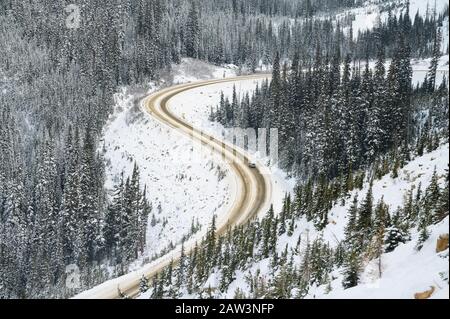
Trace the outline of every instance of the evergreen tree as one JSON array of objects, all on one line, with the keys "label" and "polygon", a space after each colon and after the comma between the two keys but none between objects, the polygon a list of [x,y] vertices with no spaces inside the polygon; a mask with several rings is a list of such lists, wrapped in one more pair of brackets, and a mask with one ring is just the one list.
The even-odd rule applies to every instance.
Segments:
[{"label": "evergreen tree", "polygon": [[427,224],[426,219],[422,217],[419,224],[419,237],[418,241],[416,245],[416,249],[419,251],[422,249],[423,245],[428,239],[430,236],[430,234],[427,228]]},{"label": "evergreen tree", "polygon": [[429,216],[423,216],[425,222],[427,226],[438,221],[439,217],[439,210],[438,206],[441,196],[441,192],[439,184],[439,180],[436,169],[435,169],[432,176],[430,184],[426,190],[426,198],[425,202],[426,208],[426,212],[429,212]]},{"label": "evergreen tree", "polygon": [[433,46],[433,56],[430,64],[429,71],[427,75],[429,89],[428,89],[431,93],[435,91],[436,87],[436,80],[437,70],[441,54],[442,33],[440,28],[438,28],[436,32],[436,33]]},{"label": "evergreen tree", "polygon": [[445,187],[442,191],[438,205],[438,207],[435,213],[434,220],[436,223],[440,222],[449,215],[449,174],[447,170],[446,182]]},{"label": "evergreen tree", "polygon": [[398,247],[400,243],[404,243],[406,242],[403,234],[396,226],[392,226],[386,229],[386,236],[385,243],[386,245],[385,252],[388,253],[393,251]]},{"label": "evergreen tree", "polygon": [[357,227],[356,220],[357,222],[358,206],[358,196],[356,195],[355,194],[352,205],[349,210],[347,215],[348,219],[347,224],[345,230],[345,242],[349,245],[351,245],[352,241],[354,241],[354,235],[357,230],[356,225]]},{"label": "evergreen tree", "polygon": [[359,212],[359,216],[357,222],[357,229],[367,240],[370,235],[372,231],[373,219],[373,194],[372,183],[369,188],[366,196],[360,208]]},{"label": "evergreen tree", "polygon": [[345,290],[346,289],[351,288],[357,286],[359,282],[360,262],[358,256],[358,254],[354,251],[352,251],[348,257],[345,263],[345,265],[344,278],[342,283]]},{"label": "evergreen tree", "polygon": [[195,0],[190,1],[190,6],[186,28],[186,41],[185,45],[186,49],[186,56],[193,58],[199,58],[200,42],[200,20],[197,1]]},{"label": "evergreen tree", "polygon": [[140,293],[144,293],[148,291],[149,289],[148,282],[144,275],[141,277],[140,284]]}]

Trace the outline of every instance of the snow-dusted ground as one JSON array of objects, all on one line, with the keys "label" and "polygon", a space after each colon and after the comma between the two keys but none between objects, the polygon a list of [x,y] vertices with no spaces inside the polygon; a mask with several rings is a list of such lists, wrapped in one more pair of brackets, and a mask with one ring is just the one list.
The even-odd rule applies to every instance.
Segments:
[{"label": "snow-dusted ground", "polygon": [[[416,192],[420,183],[422,186],[422,191],[429,185],[434,168],[441,178],[441,181],[444,182],[446,170],[449,162],[449,145],[447,144],[433,152],[425,155],[411,162],[402,169],[399,173],[399,177],[393,180],[390,175],[385,176],[379,181],[374,182],[373,188],[374,204],[383,198],[384,202],[390,206],[391,214],[399,207],[403,206],[405,196],[409,190],[413,188]],[[330,223],[324,233],[324,239],[330,241],[330,244],[336,243],[336,239],[340,241],[344,239],[344,229],[347,223],[347,213],[352,203],[352,200],[348,200],[345,206],[336,205],[330,212]],[[352,199],[358,192],[360,204],[364,199],[368,189],[368,185],[361,191],[354,191],[351,195]]]},{"label": "snow-dusted ground", "polygon": [[170,83],[176,84],[180,84],[199,81],[200,80],[206,80],[233,77],[237,76],[238,68],[233,65],[226,65],[222,67],[214,66],[205,62],[189,58],[183,59],[181,64],[173,66],[172,70],[172,74],[168,75],[168,79]]},{"label": "snow-dusted ground", "polygon": [[[133,97],[125,91],[117,95],[117,106],[104,133],[105,157],[110,163],[107,175],[107,185],[110,189],[124,170],[129,176],[135,160],[140,167],[142,183],[147,185],[149,197],[153,202],[153,212],[160,222],[153,226],[149,223],[146,252],[142,258],[147,258],[167,247],[171,242],[177,243],[189,232],[193,218],[198,221],[204,230],[214,214],[220,215],[227,211],[234,198],[234,177],[229,174],[219,182],[217,175],[217,163],[223,171],[227,169],[226,163],[221,163],[221,158],[211,158],[209,153],[199,162],[193,163],[187,160],[192,149],[192,141],[154,120],[133,103]],[[439,289],[433,297],[448,297],[448,288],[439,277],[439,272],[448,272],[448,259],[443,259],[433,253],[436,239],[448,226],[448,218],[441,224],[430,228],[432,235],[420,253],[414,250],[418,233],[412,233],[413,240],[389,254],[383,255],[384,276],[380,279],[374,275],[372,264],[367,265],[362,284],[355,288],[345,291],[341,288],[342,276],[336,271],[332,293],[325,295],[325,287],[311,288],[308,298],[329,298],[353,297],[360,298],[410,298],[414,293],[428,289],[431,284]],[[254,89],[259,80],[247,80],[236,82],[217,84],[188,91],[173,98],[170,102],[171,111],[206,132],[217,137],[223,137],[224,128],[219,124],[209,122],[210,109],[218,104],[221,91],[231,99],[234,84],[239,97]],[[442,177],[448,165],[448,144],[438,150],[408,164],[394,181],[389,175],[374,184],[375,203],[382,197],[393,211],[402,204],[405,193],[421,182],[426,188],[434,168]],[[292,238],[285,235],[280,238],[278,246],[280,252],[287,246],[293,247],[301,234],[304,239],[307,234],[311,240],[320,235],[334,247],[342,238],[347,219],[347,213],[351,199],[344,206],[336,205],[330,213],[330,224],[321,232],[317,232],[312,224],[305,221],[299,222]],[[236,76],[237,70],[232,67],[218,68],[186,58],[180,66],[174,66],[173,75],[165,80],[167,84]],[[276,167],[268,167],[273,184],[272,198],[276,212],[280,210],[284,194],[293,190],[296,182]],[[259,269],[263,274],[269,271],[269,260],[263,260],[244,272],[238,272],[225,297],[233,298],[236,288],[246,290],[245,278],[249,272],[255,273]],[[427,61],[413,61],[414,82],[422,81],[429,65]],[[441,59],[439,69],[448,72],[448,55]],[[216,286],[221,275],[213,274],[206,285]],[[267,160],[256,153],[252,156],[262,164],[267,164]],[[368,189],[367,185],[358,195],[361,202]],[[200,75],[192,76],[198,69],[202,70]],[[406,279],[410,284],[403,284]]]},{"label": "snow-dusted ground", "polygon": [[[246,92],[252,92],[255,88],[257,84],[261,84],[262,80],[245,80],[243,81],[217,84],[192,90],[178,95],[169,102],[169,106],[173,113],[178,115],[200,129],[211,135],[222,138],[230,132],[219,123],[213,123],[209,121],[209,117],[211,110],[211,106],[215,109],[218,104],[218,98],[221,92],[231,100],[234,86],[236,87],[236,92],[240,100]],[[269,167],[273,184],[273,203],[276,211],[281,210],[282,200],[286,192],[292,192],[296,182],[292,179],[287,178],[286,174],[277,168],[278,167]],[[428,71],[431,59],[423,60],[412,60],[413,76],[413,80],[414,85],[422,83]],[[436,82],[438,86],[443,80],[445,76],[448,81],[449,57],[450,56],[446,55],[441,58],[438,69]],[[256,153],[252,156],[262,164],[267,164],[267,158],[260,158],[259,153]],[[376,61],[371,61],[369,66],[374,69]],[[390,62],[387,60],[386,67],[388,68]]]},{"label": "snow-dusted ground", "polygon": [[[419,233],[414,229],[411,234],[411,241],[400,245],[397,249],[390,253],[382,255],[382,278],[378,273],[378,260],[372,261],[365,265],[361,278],[361,283],[356,287],[346,290],[342,286],[342,269],[337,270],[332,273],[331,285],[332,289],[327,295],[327,286],[311,287],[306,298],[355,298],[359,299],[378,298],[414,298],[415,293],[426,291],[433,285],[437,290],[431,298],[449,298],[449,291],[448,284],[442,279],[441,274],[448,277],[449,269],[449,250],[437,254],[435,250],[438,237],[449,232],[449,221],[448,217],[438,225],[429,226],[430,237],[419,252],[415,249]],[[394,179],[387,175],[373,183],[374,203],[383,198],[390,208],[390,212],[394,213],[396,208],[403,205],[403,200],[407,192],[413,188],[417,192],[418,184],[422,183],[423,190],[429,185],[434,169],[438,174],[442,187],[445,182],[446,171],[449,161],[449,146],[447,143],[435,151],[412,161],[401,170],[398,177]],[[287,245],[289,249],[294,249],[301,235],[302,241],[300,252],[304,251],[308,237],[310,241],[320,236],[334,248],[344,237],[344,230],[347,223],[347,213],[357,192],[360,205],[363,201],[369,187],[367,182],[362,191],[354,191],[344,205],[338,204],[333,207],[329,216],[329,224],[323,231],[318,232],[312,223],[307,222],[304,218],[297,221],[294,233],[290,238],[286,233],[280,237],[277,246],[277,250],[280,255]],[[244,271],[237,271],[234,279],[227,292],[220,297],[227,298],[233,298],[238,288],[248,295],[250,294],[246,279],[250,273],[254,276],[258,270],[263,278],[268,281],[274,270],[270,267],[271,260],[268,258],[252,265]],[[221,274],[216,272],[209,277],[205,287],[217,287],[221,279]],[[301,257],[296,255],[293,261],[298,265],[301,261]],[[196,296],[183,296],[189,298]]]},{"label": "snow-dusted ground", "polygon": [[[169,106],[172,112],[180,116],[195,126],[208,134],[225,140],[227,135],[230,131],[226,129],[219,123],[213,123],[208,120],[210,114],[211,108],[217,106],[221,92],[231,100],[234,85],[239,99],[247,92],[252,92],[255,88],[257,84],[264,80],[244,80],[242,81],[216,84],[191,90],[178,95],[169,101]],[[280,211],[282,204],[282,200],[287,192],[291,192],[295,185],[295,180],[287,178],[285,173],[275,166],[267,166],[268,161],[267,158],[261,158],[258,153],[252,153],[253,158],[261,164],[266,166],[272,182],[272,200],[275,210]]]},{"label": "snow-dusted ground", "polygon": [[[421,60],[414,59],[412,60],[413,76],[412,82],[415,85],[423,83],[428,71],[431,62],[431,58],[427,59]],[[439,62],[437,75],[436,76],[436,85],[440,85],[445,77],[448,84],[449,76],[449,55],[445,55],[441,57]]]},{"label": "snow-dusted ground", "polygon": [[[353,16],[353,30],[355,38],[357,37],[359,31],[363,31],[373,29],[376,25],[379,18],[382,21],[386,21],[388,17],[388,11],[381,6],[380,5],[377,0],[367,0],[362,7],[351,9],[336,15],[336,20],[341,20],[350,15]],[[448,0],[410,0],[410,17],[413,22],[417,11],[421,16],[425,17],[427,10],[429,15],[433,15],[434,8],[438,14],[441,13],[446,9],[446,5],[448,5]],[[407,0],[394,0],[389,3],[397,5],[397,9],[394,9],[393,14],[400,16],[401,13],[405,11]],[[448,30],[448,23],[447,28],[443,28]]]},{"label": "snow-dusted ground", "polygon": [[308,297],[313,298],[378,299],[413,299],[415,293],[427,291],[434,286],[436,290],[431,297],[433,299],[449,299],[449,284],[443,280],[441,276],[448,276],[449,270],[449,249],[440,253],[436,253],[436,244],[439,237],[444,234],[448,234],[449,228],[449,219],[448,217],[442,222],[429,228],[431,233],[430,237],[424,244],[423,248],[418,252],[415,247],[418,239],[417,231],[413,233],[411,241],[401,245],[394,251],[390,253],[382,255],[382,274],[381,279],[378,274],[378,260],[371,261],[366,267],[361,277],[362,283],[351,289],[343,290],[342,285],[342,274],[335,272],[337,279],[331,282],[332,291],[326,296],[323,287],[318,288],[311,291]]},{"label": "snow-dusted ground", "polygon": [[[381,256],[383,275],[379,278],[377,261],[372,261],[366,266],[362,276],[362,283],[354,288],[344,291],[342,287],[342,276],[338,271],[333,275],[337,278],[332,283],[333,291],[325,296],[325,286],[310,290],[309,298],[413,298],[414,293],[428,290],[432,285],[437,289],[434,298],[449,298],[448,284],[442,280],[439,273],[448,273],[449,269],[448,250],[438,255],[435,251],[437,238],[449,231],[449,221],[448,217],[438,225],[430,226],[429,229],[432,234],[419,253],[415,249],[419,233],[415,229],[412,233],[412,240],[406,244],[400,245],[394,252]],[[449,162],[449,146],[447,143],[435,151],[414,160],[404,167],[399,173],[398,178],[394,179],[389,175],[385,176],[380,180],[373,183],[373,194],[375,203],[382,199],[389,205],[391,214],[399,207],[404,205],[405,196],[411,189],[415,195],[421,183],[423,191],[430,184],[432,175],[435,169],[440,179],[440,184],[444,185]],[[331,246],[344,239],[344,230],[347,223],[347,214],[354,196],[358,193],[360,205],[367,193],[369,187],[367,183],[362,191],[355,191],[351,194],[351,198],[344,206],[336,205],[330,212],[330,223],[323,232],[324,239],[329,241]]]},{"label": "snow-dusted ground", "polygon": [[[105,150],[104,156],[107,162],[106,187],[111,190],[119,182],[121,173],[125,172],[125,177],[130,176],[135,162],[139,165],[142,186],[147,185],[148,197],[152,202],[153,210],[150,216],[147,234],[147,248],[141,260],[149,260],[154,254],[158,254],[172,243],[177,244],[190,232],[192,223],[197,224],[204,230],[211,221],[214,214],[220,216],[228,211],[234,201],[236,180],[229,172],[227,164],[217,157],[211,157],[211,153],[205,153],[194,161],[190,160],[193,149],[192,141],[181,134],[155,120],[139,107],[139,103],[135,103],[133,95],[124,90],[116,96],[115,110],[105,130],[102,146]],[[228,76],[235,76],[234,68],[216,68],[201,62],[187,59],[173,69],[173,80],[178,83],[223,77],[224,73]],[[219,179],[219,171],[227,174],[223,179]],[[157,223],[152,225],[152,213]],[[153,86],[148,93],[159,89]],[[197,77],[192,76],[196,73]]]}]

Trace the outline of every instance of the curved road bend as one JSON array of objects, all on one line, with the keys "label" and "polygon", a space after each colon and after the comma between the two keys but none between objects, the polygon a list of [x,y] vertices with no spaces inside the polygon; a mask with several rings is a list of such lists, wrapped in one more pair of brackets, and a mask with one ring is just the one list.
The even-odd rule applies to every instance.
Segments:
[{"label": "curved road bend", "polygon": [[[227,161],[231,170],[237,178],[237,195],[232,207],[227,216],[226,220],[217,225],[217,235],[224,235],[229,228],[244,224],[267,210],[271,200],[271,182],[268,175],[262,172],[266,169],[258,164],[256,169],[248,168],[249,157],[244,151],[232,145],[200,131],[171,112],[168,104],[173,97],[189,90],[216,84],[247,80],[267,78],[271,75],[253,75],[247,76],[185,84],[171,87],[155,93],[145,98],[142,102],[145,109],[151,116],[166,125],[181,132],[185,135],[209,148]],[[119,291],[132,298],[139,296],[140,280],[143,274],[146,278],[151,278],[163,270],[173,260],[175,264],[180,256],[179,248],[141,268],[126,275],[111,280],[75,296],[76,299],[112,299],[119,298]],[[185,243],[185,250],[187,254],[194,249],[196,242],[201,238],[194,238]]]}]

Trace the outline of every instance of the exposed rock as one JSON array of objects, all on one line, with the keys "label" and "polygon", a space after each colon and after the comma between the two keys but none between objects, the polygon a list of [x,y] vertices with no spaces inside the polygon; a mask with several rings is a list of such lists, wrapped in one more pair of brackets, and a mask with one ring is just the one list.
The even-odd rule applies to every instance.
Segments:
[{"label": "exposed rock", "polygon": [[446,250],[449,246],[449,234],[445,234],[440,236],[437,242],[436,248],[436,252],[439,253]]},{"label": "exposed rock", "polygon": [[415,299],[427,299],[431,297],[431,295],[435,292],[435,288],[434,286],[430,286],[431,289],[420,293],[416,293],[414,296]]}]

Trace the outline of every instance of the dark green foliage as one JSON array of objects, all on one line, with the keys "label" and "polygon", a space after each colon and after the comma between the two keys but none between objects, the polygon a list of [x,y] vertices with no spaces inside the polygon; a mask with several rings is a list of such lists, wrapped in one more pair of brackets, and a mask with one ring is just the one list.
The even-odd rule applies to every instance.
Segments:
[{"label": "dark green foliage", "polygon": [[342,283],[344,288],[346,289],[351,288],[357,286],[359,282],[359,278],[360,268],[361,267],[358,254],[354,251],[352,251],[347,258],[346,262],[345,263],[344,278]]},{"label": "dark green foliage", "polygon": [[[326,291],[330,290],[333,271],[338,270],[343,274],[342,286],[346,289],[357,286],[366,260],[379,259],[380,276],[383,270],[381,261],[384,253],[392,252],[401,244],[410,240],[408,233],[415,224],[419,224],[420,238],[416,248],[420,249],[429,236],[425,222],[430,215],[426,211],[429,200],[428,196],[433,197],[433,183],[428,187],[429,191],[423,195],[420,189],[408,191],[403,207],[391,214],[383,198],[374,205],[371,183],[363,200],[358,203],[358,195],[354,196],[348,214],[348,221],[345,230],[345,239],[333,249],[320,236],[311,242],[308,235],[301,234],[295,246],[290,244],[279,248],[279,237],[290,238],[289,231],[281,232],[283,220],[286,224],[296,225],[304,223],[305,216],[314,214],[306,212],[298,214],[299,209],[316,209],[316,196],[306,196],[308,188],[315,190],[326,185],[319,181],[297,186],[295,197],[285,196],[282,211],[276,216],[273,206],[261,221],[253,221],[244,226],[240,226],[229,230],[226,235],[218,237],[214,236],[215,222],[214,218],[203,241],[188,256],[184,256],[179,266],[169,266],[157,280],[151,293],[154,298],[177,298],[185,292],[213,298],[224,297],[223,293],[230,293],[229,288],[231,284],[235,283],[237,271],[248,273],[246,279],[249,289],[250,296],[245,295],[240,285],[237,296],[260,298],[302,298],[306,296],[311,285],[324,286]],[[262,275],[259,271],[251,272],[255,264],[262,261],[270,266],[270,272]],[[216,279],[217,287],[205,284],[211,277]],[[215,264],[207,256],[209,251],[215,251]],[[347,194],[340,194],[335,201],[339,203],[341,197],[346,198]],[[419,213],[412,213],[416,209]]]},{"label": "dark green foliage", "polygon": [[[250,99],[246,95],[237,101],[235,89],[231,102],[222,96],[221,102],[211,117],[226,126],[238,126],[244,128],[277,128],[279,133],[280,166],[302,180],[328,181],[345,176],[346,184],[342,189],[347,191],[361,187],[365,176],[356,174],[357,170],[364,172],[368,165],[375,163],[377,179],[391,171],[393,179],[398,177],[399,171],[411,158],[411,149],[416,148],[416,153],[423,154],[424,148],[428,151],[434,150],[448,125],[443,114],[448,114],[448,101],[443,97],[436,100],[436,93],[427,93],[415,92],[412,87],[411,49],[403,33],[399,32],[397,48],[393,53],[393,60],[387,72],[385,65],[385,52],[381,46],[377,49],[378,59],[374,73],[367,66],[362,70],[352,66],[358,61],[352,61],[351,55],[346,55],[342,77],[333,72],[339,65],[339,60],[335,58],[332,66],[326,56],[322,51],[319,40],[316,46],[316,53],[312,61],[299,59],[298,51],[294,56],[294,63],[289,73],[286,66],[282,68],[278,51],[274,56],[272,80],[257,87]],[[317,222],[319,228],[326,226],[327,217],[321,207],[316,207],[321,217]],[[434,108],[438,104],[440,111],[430,113],[430,117],[424,121],[418,118]],[[320,203],[326,203],[328,194],[320,187]],[[301,66],[305,72],[297,72]],[[246,120],[241,120],[244,112]],[[443,91],[447,90],[444,84]]]},{"label": "dark green foliage", "polygon": [[144,277],[146,276],[142,276],[140,282],[140,292],[143,293],[147,292],[149,289],[148,280]]},{"label": "dark green foliage", "polygon": [[357,231],[357,225],[358,203],[358,196],[355,196],[353,200],[352,206],[351,206],[347,215],[348,217],[347,224],[345,230],[345,241],[349,246],[355,239],[355,235]]},{"label": "dark green foliage", "polygon": [[386,235],[385,246],[386,244],[385,252],[388,253],[393,251],[397,248],[400,243],[405,243],[406,241],[402,232],[397,227],[393,226],[386,229]]},{"label": "dark green foliage", "polygon": [[372,231],[373,221],[373,200],[372,185],[370,185],[369,189],[363,202],[359,210],[358,215],[357,224],[357,228],[363,238],[367,241]]},{"label": "dark green foliage", "polygon": [[[445,80],[438,88],[436,76],[441,34],[437,28],[449,13],[411,19],[407,11],[398,16],[390,11],[388,20],[354,37],[351,22],[334,23],[332,19],[313,19],[314,14],[325,11],[330,17],[334,11],[357,6],[358,1],[308,0],[259,1],[257,6],[253,0],[127,1],[109,2],[83,1],[82,31],[64,28],[64,8],[46,1],[3,0],[0,7],[0,42],[9,44],[0,46],[0,71],[2,77],[0,103],[0,251],[0,298],[68,297],[78,291],[65,290],[65,266],[74,263],[81,268],[83,290],[108,278],[101,265],[107,263],[116,266],[115,275],[125,273],[128,265],[142,253],[145,247],[145,232],[150,206],[136,166],[131,176],[122,176],[110,198],[105,189],[105,164],[99,149],[102,131],[112,110],[113,96],[120,86],[137,85],[156,80],[184,57],[199,58],[216,64],[233,63],[254,72],[260,60],[273,66],[273,79],[258,85],[253,94],[240,96],[235,87],[231,101],[222,94],[219,107],[211,109],[211,119],[228,126],[259,128],[279,127],[280,149],[280,166],[299,180],[294,199],[287,196],[280,214],[272,209],[264,219],[229,231],[228,236],[216,238],[214,219],[204,241],[177,266],[172,265],[153,280],[153,298],[176,297],[181,286],[188,291],[210,296],[213,287],[203,294],[201,285],[215,268],[222,269],[220,290],[224,291],[233,280],[238,269],[244,269],[252,260],[271,259],[275,272],[272,286],[256,275],[255,294],[259,296],[291,297],[291,289],[298,289],[296,296],[305,296],[310,284],[326,284],[334,262],[346,265],[346,286],[356,285],[358,278],[359,257],[374,240],[379,238],[387,225],[390,250],[417,224],[420,230],[419,248],[428,238],[427,227],[448,217],[448,175],[445,189],[441,189],[440,177],[436,175],[424,193],[410,194],[404,208],[393,215],[392,222],[382,203],[374,208],[370,192],[363,203],[353,203],[346,232],[348,243],[340,244],[335,253],[321,239],[308,244],[306,249],[295,248],[303,258],[300,265],[291,265],[292,252],[289,248],[278,254],[279,236],[293,236],[300,216],[322,230],[332,222],[328,212],[338,201],[344,205],[351,190],[362,189],[366,177],[379,179],[390,173],[394,178],[411,158],[412,150],[419,155],[436,150],[442,142],[448,142],[448,88]],[[433,57],[426,81],[415,89],[411,87],[411,57]],[[376,68],[372,72],[361,60],[377,58]],[[191,235],[200,229],[193,219]],[[384,64],[387,58],[392,60],[388,72]],[[283,61],[290,57],[291,65]]]}]

